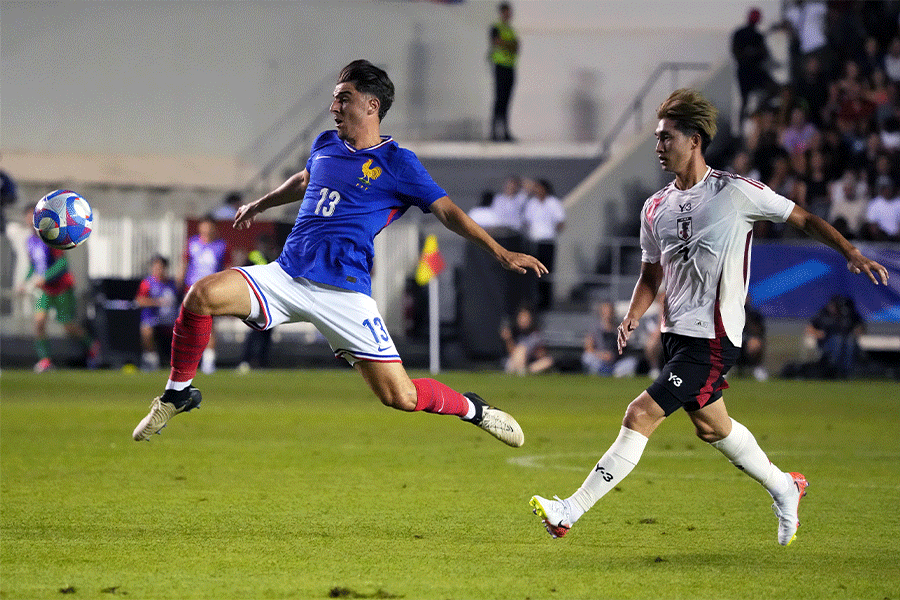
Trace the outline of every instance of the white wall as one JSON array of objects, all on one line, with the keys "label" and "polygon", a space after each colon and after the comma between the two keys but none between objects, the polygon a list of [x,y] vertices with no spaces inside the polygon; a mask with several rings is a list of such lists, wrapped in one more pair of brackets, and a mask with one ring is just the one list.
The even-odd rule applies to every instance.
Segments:
[{"label": "white wall", "polygon": [[[116,1],[28,2],[1,0],[2,27],[2,147],[5,152],[220,156],[259,163],[277,150],[281,139],[274,139],[258,153],[248,153],[248,144],[286,111],[304,91],[354,58],[365,57],[388,67],[399,94],[383,129],[402,137],[411,118],[409,93],[418,88],[426,95],[426,120],[438,136],[486,132],[492,82],[485,58],[487,30],[496,13],[495,1],[478,0],[452,5],[424,2],[351,1],[257,2]],[[729,33],[746,19],[747,0],[665,0],[627,1],[525,0],[514,3],[514,23],[523,39],[518,86],[513,100],[512,123],[515,134],[524,141],[565,141],[573,138],[570,104],[577,74],[586,73],[596,81],[588,90],[596,107],[598,135],[602,135],[655,66],[662,60],[720,61],[727,54]],[[409,47],[417,24],[427,49],[429,70],[409,73]],[[757,1],[767,18],[777,15],[778,0]],[[312,105],[317,110],[328,103],[330,84]],[[288,125],[290,135],[310,117],[303,114]]]}]

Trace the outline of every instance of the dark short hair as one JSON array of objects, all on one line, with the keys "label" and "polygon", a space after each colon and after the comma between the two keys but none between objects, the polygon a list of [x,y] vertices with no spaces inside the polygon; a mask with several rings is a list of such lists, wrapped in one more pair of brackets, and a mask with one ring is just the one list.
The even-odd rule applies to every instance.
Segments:
[{"label": "dark short hair", "polygon": [[543,178],[538,180],[538,184],[542,186],[547,194],[548,195],[553,195],[554,191],[553,187],[549,180]]},{"label": "dark short hair", "polygon": [[366,60],[360,59],[352,62],[343,68],[339,76],[338,83],[352,83],[358,92],[375,96],[379,101],[379,122],[383,119],[393,102],[394,98],[394,86],[390,79],[385,71]]},{"label": "dark short hair", "polygon": [[156,262],[160,262],[165,269],[169,268],[169,262],[168,258],[160,254],[155,254],[151,259],[151,264]]}]

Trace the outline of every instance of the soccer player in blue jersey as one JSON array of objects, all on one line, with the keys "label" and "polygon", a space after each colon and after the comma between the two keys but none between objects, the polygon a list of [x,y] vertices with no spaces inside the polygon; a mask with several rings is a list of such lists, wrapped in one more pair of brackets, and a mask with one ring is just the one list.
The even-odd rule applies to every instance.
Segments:
[{"label": "soccer player in blue jersey", "polygon": [[233,226],[246,227],[264,210],[302,200],[296,222],[278,259],[270,264],[233,268],[205,277],[189,288],[174,328],[171,374],[163,395],[154,399],[149,413],[137,426],[132,436],[139,442],[159,432],[174,415],[197,407],[202,394],[191,384],[210,334],[213,316],[230,315],[243,319],[251,327],[267,329],[286,322],[307,321],[314,324],[330,344],[336,356],[345,358],[361,375],[384,405],[401,410],[455,415],[478,426],[512,447],[524,444],[524,433],[513,417],[483,401],[476,393],[460,393],[431,378],[410,380],[370,292],[375,235],[413,206],[435,215],[447,228],[479,245],[509,270],[521,273],[547,274],[547,268],[533,256],[506,250],[461,210],[431,178],[414,154],[380,132],[380,123],[393,102],[394,86],[385,72],[367,61],[357,60],[344,67],[334,91],[331,110],[337,129],[324,132],[314,141],[306,168],[263,197],[238,209]]}]

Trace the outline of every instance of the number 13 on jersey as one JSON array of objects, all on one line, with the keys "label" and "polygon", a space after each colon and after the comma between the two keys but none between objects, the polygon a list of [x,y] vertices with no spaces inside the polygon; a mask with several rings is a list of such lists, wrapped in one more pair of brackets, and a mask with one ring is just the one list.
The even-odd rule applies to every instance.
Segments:
[{"label": "number 13 on jersey", "polygon": [[317,204],[314,214],[329,217],[333,215],[336,206],[341,199],[340,192],[323,187],[320,191],[320,199]]}]

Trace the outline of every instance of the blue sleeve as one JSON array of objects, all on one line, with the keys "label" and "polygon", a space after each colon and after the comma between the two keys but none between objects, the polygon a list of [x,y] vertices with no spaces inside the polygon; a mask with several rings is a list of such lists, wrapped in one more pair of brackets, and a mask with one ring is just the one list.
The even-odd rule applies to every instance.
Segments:
[{"label": "blue sleeve", "polygon": [[410,204],[418,207],[424,212],[429,212],[430,205],[435,201],[447,195],[446,191],[435,183],[430,175],[415,155],[407,150],[401,150],[400,161],[397,172],[397,191],[401,198]]},{"label": "blue sleeve", "polygon": [[306,171],[311,173],[312,162],[317,152],[321,150],[323,146],[327,144],[330,131],[326,131],[319,134],[313,142],[310,151],[310,155],[305,166]]}]

